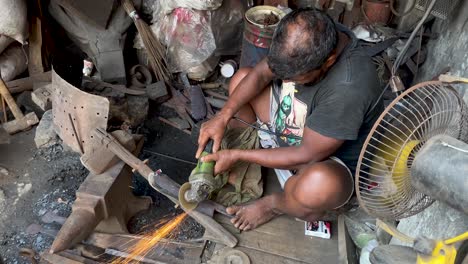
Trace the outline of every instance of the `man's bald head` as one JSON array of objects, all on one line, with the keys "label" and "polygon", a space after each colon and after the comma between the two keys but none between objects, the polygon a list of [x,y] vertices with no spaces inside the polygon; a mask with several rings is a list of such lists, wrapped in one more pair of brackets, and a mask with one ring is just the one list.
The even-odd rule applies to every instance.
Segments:
[{"label": "man's bald head", "polygon": [[274,34],[268,57],[268,64],[273,73],[279,78],[285,80],[320,68],[327,60],[336,46],[337,40],[337,34],[333,20],[325,13],[316,9],[299,9],[290,13],[283,18],[278,25]]}]

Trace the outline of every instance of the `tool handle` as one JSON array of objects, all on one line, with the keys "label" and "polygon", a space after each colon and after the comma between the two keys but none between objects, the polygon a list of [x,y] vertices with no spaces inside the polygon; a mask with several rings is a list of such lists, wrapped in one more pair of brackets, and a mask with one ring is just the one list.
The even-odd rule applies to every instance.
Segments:
[{"label": "tool handle", "polygon": [[4,81],[0,77],[0,93],[3,97],[7,103],[15,118],[16,119],[22,119],[24,116],[20,109],[11,95]]},{"label": "tool handle", "polygon": [[439,81],[451,83],[468,83],[468,78],[458,77],[460,76],[454,76],[446,74],[441,74],[439,77]]},{"label": "tool handle", "polygon": [[206,153],[211,154],[213,152],[213,148],[214,142],[211,138],[207,143],[204,149],[204,152],[208,152]]}]

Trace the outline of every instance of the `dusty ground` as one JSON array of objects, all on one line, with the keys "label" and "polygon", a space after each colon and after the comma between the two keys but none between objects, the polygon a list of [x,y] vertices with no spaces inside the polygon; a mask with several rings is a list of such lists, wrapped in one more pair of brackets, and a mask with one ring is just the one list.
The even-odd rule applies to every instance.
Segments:
[{"label": "dusty ground", "polygon": [[[70,152],[63,151],[63,147],[59,144],[43,150],[37,150],[34,144],[34,130],[14,135],[9,145],[0,145],[0,164],[3,168],[0,172],[0,255],[5,263],[29,263],[17,255],[19,248],[30,248],[40,252],[50,245],[52,238],[42,234],[31,234],[27,233],[27,227],[34,223],[39,224],[41,216],[50,211],[60,216],[68,216],[71,210],[71,205],[75,197],[75,191],[87,175],[86,169],[81,165],[78,155]],[[46,228],[56,229],[59,227],[52,225],[42,225]]]},{"label": "dusty ground", "polygon": [[[44,251],[52,244],[53,238],[43,233],[32,232],[31,224],[39,224],[46,229],[56,230],[61,227],[56,224],[44,224],[40,218],[49,211],[61,216],[67,217],[71,211],[71,206],[75,198],[75,192],[89,172],[81,165],[78,154],[64,151],[62,145],[58,144],[46,149],[37,150],[34,144],[34,130],[13,136],[10,145],[0,145],[0,201],[0,258],[5,263],[30,263],[18,254],[20,248],[30,248],[38,252]],[[194,165],[172,160],[154,155],[149,152],[158,152],[194,162],[195,147],[188,135],[155,121],[148,121],[145,127],[138,131],[148,136],[141,157],[150,159],[149,165],[155,169],[161,169],[180,183],[185,182]],[[152,196],[154,202],[149,210],[141,213],[129,222],[129,230],[133,233],[139,233],[151,229],[152,224],[162,217],[173,216],[181,211],[174,208],[173,204],[150,188],[141,177],[134,177],[135,194]],[[204,229],[190,218],[173,234],[180,239],[201,237]]]}]

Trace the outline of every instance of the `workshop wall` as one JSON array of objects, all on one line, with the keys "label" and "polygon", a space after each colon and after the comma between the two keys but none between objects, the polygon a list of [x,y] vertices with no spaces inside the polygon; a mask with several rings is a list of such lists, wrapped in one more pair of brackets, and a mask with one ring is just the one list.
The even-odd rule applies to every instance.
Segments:
[{"label": "workshop wall", "polygon": [[[430,41],[427,46],[428,54],[425,62],[419,72],[417,79],[414,83],[431,80],[439,74],[445,67],[450,67],[450,74],[464,77],[468,77],[468,35],[468,1],[460,1],[459,6],[453,10],[451,16],[445,21],[437,19],[433,26],[433,32],[440,34],[438,38]],[[399,230],[410,236],[424,235],[431,238],[448,238],[459,234],[465,231],[468,224],[468,216],[440,202],[435,202],[434,204],[419,214],[401,220],[398,226]],[[468,85],[464,84],[460,85],[454,85],[464,97],[466,103],[468,103]],[[405,244],[393,238],[391,244]]]},{"label": "workshop wall", "polygon": [[[427,46],[428,56],[418,75],[416,83],[429,80],[433,78],[441,72],[445,67],[450,67],[450,74],[464,77],[468,77],[468,48],[468,1],[459,1],[458,7],[454,8],[452,13],[446,21],[437,19],[433,26],[433,32],[440,34],[438,38],[434,40],[430,40]],[[458,89],[468,104],[468,94],[467,90],[468,85],[453,85]]]}]

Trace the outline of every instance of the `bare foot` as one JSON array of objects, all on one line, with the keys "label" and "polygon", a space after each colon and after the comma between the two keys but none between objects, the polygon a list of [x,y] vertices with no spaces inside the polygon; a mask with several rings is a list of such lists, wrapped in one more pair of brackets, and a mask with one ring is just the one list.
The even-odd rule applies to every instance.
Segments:
[{"label": "bare foot", "polygon": [[264,224],[279,214],[273,210],[272,205],[271,196],[267,196],[253,202],[241,205],[228,207],[226,210],[228,214],[235,215],[231,220],[234,226],[239,229],[245,231],[253,229],[260,225]]}]

